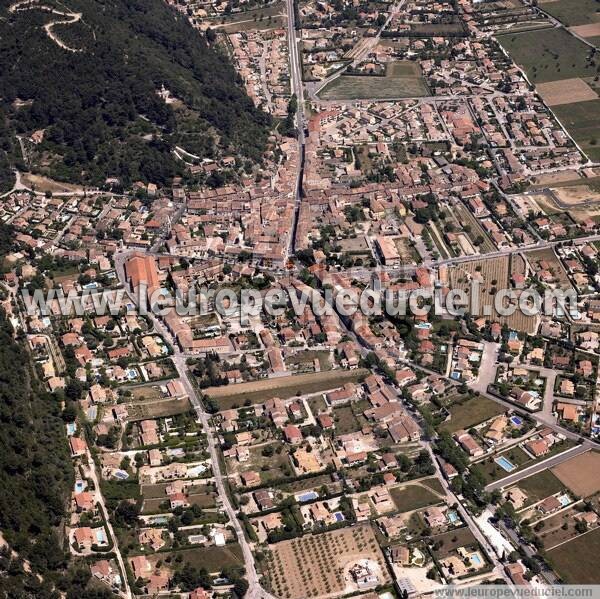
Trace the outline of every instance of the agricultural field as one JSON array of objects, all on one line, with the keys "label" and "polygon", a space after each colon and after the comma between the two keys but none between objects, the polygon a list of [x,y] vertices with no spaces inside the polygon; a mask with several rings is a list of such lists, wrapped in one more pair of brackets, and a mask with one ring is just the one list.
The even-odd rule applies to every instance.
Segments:
[{"label": "agricultural field", "polygon": [[600,584],[600,571],[597,558],[600,553],[600,527],[580,536],[547,552],[545,556],[564,582],[574,584]]},{"label": "agricultural field", "polygon": [[[537,330],[537,318],[533,316],[527,316],[521,311],[517,309],[510,316],[500,316],[494,308],[494,290],[510,288],[509,277],[511,272],[509,255],[486,260],[475,260],[458,264],[449,270],[450,287],[464,290],[469,296],[472,291],[472,281],[476,277],[480,280],[479,291],[479,314],[506,325],[513,329],[531,334]],[[471,313],[475,316],[474,306],[469,306]]]},{"label": "agricultural field", "polygon": [[521,33],[509,34],[498,36],[498,40],[518,65],[526,71],[529,78],[533,83],[541,83],[565,79],[593,77],[597,74],[598,67],[592,57],[590,47],[562,28],[550,28]]},{"label": "agricultural field", "polygon": [[600,160],[600,99],[590,101],[580,102],[553,107],[553,110],[558,118],[586,154],[593,160]]},{"label": "agricultural field", "polygon": [[357,382],[365,377],[369,373],[364,368],[354,370],[334,370],[325,372],[304,374],[293,376],[275,378],[217,387],[210,387],[205,390],[206,395],[217,401],[222,410],[238,407],[248,402],[251,404],[260,403],[275,397],[285,399],[298,395],[304,395],[326,391],[340,387],[349,382]]},{"label": "agricultural field", "polygon": [[342,75],[334,80],[318,93],[321,99],[327,100],[381,99],[420,97],[428,95],[429,91],[422,77],[417,63],[400,61],[388,65],[385,76],[370,76]]},{"label": "agricultural field", "polygon": [[397,487],[390,489],[390,494],[398,510],[403,513],[409,512],[442,502],[443,498],[438,495],[425,485],[417,484],[409,484]]},{"label": "agricultural field", "polygon": [[317,535],[309,535],[271,545],[266,564],[266,573],[269,578],[271,588],[277,596],[286,599],[304,599],[308,597],[339,596],[359,590],[348,575],[348,570],[360,560],[367,559],[382,585],[391,584],[391,578],[387,570],[385,560],[370,524],[332,531]]},{"label": "agricultural field", "polygon": [[600,452],[593,451],[589,451],[560,464],[552,469],[553,474],[573,493],[580,497],[588,497],[600,491]]},{"label": "agricultural field", "polygon": [[505,408],[492,400],[482,397],[474,397],[461,403],[456,403],[449,406],[450,418],[440,426],[440,429],[452,433],[462,429],[468,429],[505,412]]},{"label": "agricultural field", "polygon": [[562,22],[565,25],[569,27],[577,25],[581,25],[600,22],[599,3],[595,0],[543,0],[539,3],[540,8]]},{"label": "agricultural field", "polygon": [[580,78],[574,78],[570,79],[565,79],[538,84],[537,89],[547,105],[552,107],[561,105],[587,101],[598,99],[598,95],[590,85]]}]

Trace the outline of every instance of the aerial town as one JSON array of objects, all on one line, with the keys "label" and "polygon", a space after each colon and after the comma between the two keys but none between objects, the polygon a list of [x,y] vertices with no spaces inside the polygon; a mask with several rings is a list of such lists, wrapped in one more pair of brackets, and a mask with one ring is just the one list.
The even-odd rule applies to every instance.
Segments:
[{"label": "aerial town", "polygon": [[[172,153],[187,173],[164,186],[138,181],[124,188],[116,177],[97,187],[67,184],[24,170],[0,201],[0,220],[14,231],[13,248],[4,258],[0,298],[14,337],[24,341],[43,391],[59,405],[74,474],[64,531],[66,552],[89,571],[89,584],[125,599],[136,597],[307,599],[427,597],[450,585],[460,588],[486,584],[536,588],[600,583],[596,559],[600,550],[600,172],[600,10],[592,0],[370,0],[171,0],[167,3],[231,61],[251,103],[274,119],[266,150],[256,167],[226,152],[201,159],[181,142]],[[344,313],[336,299],[351,294],[450,295],[453,289],[470,294],[464,312]],[[279,312],[219,310],[213,297],[224,289],[282,298]],[[155,298],[189,294],[190,290],[208,294],[206,309],[196,314],[141,309]],[[519,308],[531,290],[572,293],[576,305],[529,313]],[[25,163],[43,141],[43,129],[19,136]],[[120,292],[125,299],[119,309],[98,313],[98,297]],[[28,305],[22,291],[53,291],[45,305]],[[183,100],[165,86],[156,93],[176,110]],[[499,290],[508,290],[513,311],[492,301]],[[46,34],[60,46],[62,29],[46,26]],[[81,300],[64,307],[64,296]]]}]

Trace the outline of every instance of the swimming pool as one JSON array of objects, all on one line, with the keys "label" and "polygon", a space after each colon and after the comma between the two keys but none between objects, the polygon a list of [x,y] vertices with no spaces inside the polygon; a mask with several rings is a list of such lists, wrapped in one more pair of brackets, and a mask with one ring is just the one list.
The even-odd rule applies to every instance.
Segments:
[{"label": "swimming pool", "polygon": [[317,498],[318,494],[314,491],[310,491],[297,496],[297,500],[300,502],[304,502],[313,500]]},{"label": "swimming pool", "polygon": [[521,426],[523,422],[523,421],[520,417],[516,416],[512,416],[510,419],[511,423],[516,426]]},{"label": "swimming pool", "polygon": [[75,483],[75,493],[78,494],[84,491],[84,490],[86,486],[86,482],[82,480],[77,480]]},{"label": "swimming pool", "polygon": [[562,495],[558,497],[558,500],[563,507],[564,507],[568,506],[571,502],[570,497],[566,494],[562,494]]},{"label": "swimming pool", "polygon": [[125,471],[121,470],[116,470],[114,473],[114,477],[120,480],[125,480],[129,478],[129,474]]},{"label": "swimming pool", "polygon": [[99,544],[103,544],[106,543],[106,537],[104,529],[100,528],[95,530],[95,535],[96,539]]},{"label": "swimming pool", "polygon": [[482,560],[479,554],[478,553],[474,553],[470,555],[469,554],[469,559],[472,565],[475,566],[479,566],[482,564]]},{"label": "swimming pool", "polygon": [[335,511],[334,516],[337,522],[341,522],[345,520],[344,514],[340,512],[336,512]]},{"label": "swimming pool", "polygon": [[450,512],[449,510],[447,516],[450,523],[453,524],[454,524],[459,521],[459,517],[457,513],[455,511],[451,510]]},{"label": "swimming pool", "polygon": [[206,466],[200,464],[188,469],[187,474],[188,477],[193,477],[198,476],[202,474],[207,470]]},{"label": "swimming pool", "polygon": [[67,423],[66,427],[67,429],[67,433],[70,437],[71,436],[76,432],[76,423],[72,422],[71,423]]},{"label": "swimming pool", "polygon": [[494,461],[499,465],[507,472],[511,472],[516,469],[516,466],[511,463],[506,457],[502,456],[498,457],[494,460]]}]

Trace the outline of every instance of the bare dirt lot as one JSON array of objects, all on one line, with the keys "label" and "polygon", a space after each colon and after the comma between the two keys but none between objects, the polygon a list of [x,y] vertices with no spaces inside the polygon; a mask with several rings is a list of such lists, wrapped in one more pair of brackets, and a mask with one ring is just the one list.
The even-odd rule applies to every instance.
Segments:
[{"label": "bare dirt lot", "polygon": [[39,175],[31,173],[23,173],[21,176],[21,182],[26,186],[36,191],[58,193],[56,194],[71,192],[82,191],[83,187],[67,183],[55,181],[52,179]]},{"label": "bare dirt lot", "polygon": [[566,79],[538,84],[537,90],[548,105],[553,106],[597,99],[598,95],[583,79],[577,78]]},{"label": "bare dirt lot", "polygon": [[339,369],[324,372],[304,374],[266,379],[224,386],[206,388],[205,393],[218,402],[222,410],[230,409],[236,405],[240,406],[247,402],[254,403],[262,403],[268,399],[275,397],[286,399],[295,395],[316,393],[341,387],[348,382],[356,382],[367,375],[368,371],[364,369],[346,370]]},{"label": "bare dirt lot", "polygon": [[576,222],[581,222],[590,218],[595,219],[600,216],[600,193],[587,184],[575,184],[573,185],[564,185],[556,186],[551,188],[552,193],[546,192],[535,194],[529,194],[526,198],[531,205],[534,211],[541,211],[548,215],[555,214],[566,213]]},{"label": "bare dirt lot", "polygon": [[579,36],[586,38],[600,36],[600,22],[598,23],[592,23],[570,27],[569,30]]},{"label": "bare dirt lot", "polygon": [[585,185],[578,185],[576,186],[572,186],[558,187],[552,190],[562,204],[575,207],[584,204],[588,204],[591,202],[600,202],[600,192],[596,191]]},{"label": "bare dirt lot", "polygon": [[379,579],[380,586],[390,584],[391,580],[386,567],[384,557],[378,544],[371,525],[367,524],[316,535],[307,535],[303,537],[271,545],[267,566],[267,572],[272,588],[276,595],[285,599],[301,599],[321,597],[338,597],[358,590],[348,572],[349,567],[366,559]]},{"label": "bare dirt lot", "polygon": [[582,497],[588,497],[600,491],[600,452],[590,451],[579,455],[553,468],[552,471],[559,480],[576,495]]}]

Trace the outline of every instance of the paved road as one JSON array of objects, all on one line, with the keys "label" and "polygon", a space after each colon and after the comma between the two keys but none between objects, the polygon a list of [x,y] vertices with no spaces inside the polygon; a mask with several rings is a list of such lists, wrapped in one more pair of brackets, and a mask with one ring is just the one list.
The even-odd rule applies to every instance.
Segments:
[{"label": "paved road", "polygon": [[[246,597],[250,599],[277,599],[261,587],[255,565],[253,554],[224,485],[224,481],[228,476],[222,472],[219,458],[217,441],[209,421],[209,415],[205,412],[201,402],[191,381],[186,362],[187,358],[181,351],[176,341],[158,318],[150,312],[148,316],[155,330],[169,342],[174,352],[172,359],[184,387],[194,407],[206,435],[214,481],[217,487],[219,497],[234,529],[239,544],[242,550],[249,587]],[[123,265],[128,253],[115,254],[115,263],[117,275],[127,291],[129,288],[125,277]],[[128,290],[127,292],[133,302],[137,300]]]},{"label": "paved road", "polygon": [[[431,268],[443,266],[448,266],[468,262],[475,260],[486,260],[534,250],[539,250],[551,247],[556,247],[571,241],[544,241],[532,244],[516,247],[507,248],[488,253],[426,261],[422,262],[419,267]],[[367,275],[370,276],[379,271],[384,271],[392,275],[399,275],[412,272],[417,268],[417,265],[404,265],[400,266],[383,266],[379,268],[372,269],[364,268],[356,268],[344,269],[344,273],[354,277]],[[578,244],[599,241],[600,235],[596,234],[572,240]]]},{"label": "paved road", "polygon": [[124,590],[122,594],[126,599],[132,599],[132,594],[128,580],[126,567],[118,544],[118,541],[113,529],[106,506],[104,498],[101,492],[101,487],[98,475],[97,476],[96,465],[89,449],[86,454],[88,462],[87,472],[92,480],[96,491],[95,497],[101,508],[104,514],[107,529],[113,544],[113,550],[122,573],[122,579]]},{"label": "paved road", "polygon": [[457,504],[457,509],[463,521],[467,524],[477,540],[487,553],[494,566],[494,571],[498,577],[503,578],[508,585],[512,587],[512,583],[505,571],[503,566],[498,559],[492,546],[481,530],[478,526],[475,520],[466,509],[452,490],[446,479],[441,472],[438,461],[435,456],[430,443],[422,441],[422,445],[428,452],[437,472],[438,477],[447,495],[450,499],[449,504]]},{"label": "paved road", "polygon": [[392,6],[386,19],[377,32],[375,36],[367,38],[363,37],[352,50],[357,50],[357,47],[362,44],[361,48],[357,52],[350,62],[342,68],[337,71],[315,85],[306,86],[311,100],[316,102],[320,102],[317,94],[328,85],[347,71],[348,67],[356,67],[378,43],[382,33],[386,29],[394,15],[401,9],[406,0],[401,0],[400,2]]},{"label": "paved road", "polygon": [[563,452],[555,456],[539,462],[516,473],[494,482],[486,486],[485,490],[489,492],[495,490],[507,487],[525,478],[538,473],[546,469],[554,467],[574,457],[590,450],[593,446],[588,443],[584,443],[569,450]]},{"label": "paved road", "polygon": [[301,202],[303,167],[305,144],[305,134],[304,93],[302,77],[302,68],[298,48],[298,42],[296,34],[295,21],[294,0],[286,0],[289,56],[291,90],[297,99],[297,112],[296,117],[298,152],[298,169],[295,186],[295,204],[288,245],[284,259],[285,263],[288,257],[295,252],[296,234]]}]

